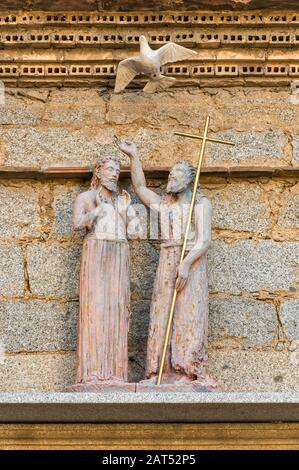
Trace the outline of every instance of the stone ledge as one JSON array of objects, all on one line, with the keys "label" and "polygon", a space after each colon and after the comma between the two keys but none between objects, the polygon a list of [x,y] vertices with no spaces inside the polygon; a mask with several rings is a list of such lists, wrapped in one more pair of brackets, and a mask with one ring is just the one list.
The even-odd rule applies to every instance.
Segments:
[{"label": "stone ledge", "polygon": [[104,423],[179,422],[183,423],[218,422],[299,422],[299,392],[279,393],[257,393],[253,392],[233,393],[146,393],[104,393],[100,394],[92,393],[36,393],[0,393],[0,422],[5,423],[55,422],[86,423]]},{"label": "stone ledge", "polygon": [[[81,178],[89,178],[93,175],[90,167],[51,167],[43,169],[38,168],[16,167],[2,167],[0,169],[0,178],[7,179],[51,179],[62,178],[66,179]],[[286,166],[273,168],[269,167],[260,167],[256,166],[246,167],[238,166],[230,167],[210,166],[202,168],[201,172],[202,176],[214,176],[227,177],[244,178],[253,177],[253,178],[265,176],[270,177],[295,177],[299,175],[299,167]],[[158,167],[156,168],[144,168],[145,176],[153,178],[167,178],[171,167]],[[130,170],[128,166],[123,166],[121,172],[120,178],[126,178],[130,177]]]}]

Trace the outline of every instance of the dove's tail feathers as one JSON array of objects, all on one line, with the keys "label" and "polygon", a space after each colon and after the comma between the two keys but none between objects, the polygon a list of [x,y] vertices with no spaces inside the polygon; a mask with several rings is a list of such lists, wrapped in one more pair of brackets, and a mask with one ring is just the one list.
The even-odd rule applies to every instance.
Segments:
[{"label": "dove's tail feathers", "polygon": [[160,91],[168,88],[173,85],[176,80],[175,78],[171,77],[166,77],[162,75],[161,74],[161,78],[157,79],[150,79],[147,83],[143,89],[144,92],[149,93],[155,93],[156,91]]},{"label": "dove's tail feathers", "polygon": [[129,83],[133,80],[138,73],[138,68],[137,59],[133,58],[129,58],[124,60],[119,63],[117,70],[116,80],[115,85],[115,90],[114,88],[115,93],[119,93],[124,90]]}]

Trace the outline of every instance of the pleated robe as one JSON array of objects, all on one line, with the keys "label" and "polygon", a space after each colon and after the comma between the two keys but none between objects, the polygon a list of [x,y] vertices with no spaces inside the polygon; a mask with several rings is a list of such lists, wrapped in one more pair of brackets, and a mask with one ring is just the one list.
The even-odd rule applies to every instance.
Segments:
[{"label": "pleated robe", "polygon": [[[128,375],[128,337],[130,302],[129,244],[125,237],[125,218],[128,204],[123,204],[116,208],[109,204],[108,230],[106,225],[99,220],[84,239],[81,259],[80,278],[80,306],[78,328],[77,371],[76,383],[80,384],[127,381]],[[109,226],[113,226],[113,220],[117,220],[121,227],[122,236],[116,233],[109,233]]]},{"label": "pleated robe", "polygon": [[[187,282],[182,291],[177,294],[172,327],[163,376],[169,383],[176,374],[191,380],[196,380],[205,373],[204,367],[207,362],[208,313],[209,309],[208,280],[207,260],[204,254],[200,259],[194,262],[191,266]],[[170,219],[168,238],[161,245],[160,257],[153,290],[150,314],[150,320],[147,350],[147,362],[146,373],[148,379],[158,374],[162,353],[166,328],[176,279],[176,272],[181,254],[184,229],[186,222],[186,211],[184,216],[179,207],[173,207],[163,203],[160,208],[161,228],[163,232],[162,224],[166,219]],[[183,227],[180,241],[171,230],[172,219],[182,217],[180,222]],[[190,231],[194,233],[196,240],[197,227],[193,219]],[[194,241],[187,244],[187,252],[194,246]]]}]

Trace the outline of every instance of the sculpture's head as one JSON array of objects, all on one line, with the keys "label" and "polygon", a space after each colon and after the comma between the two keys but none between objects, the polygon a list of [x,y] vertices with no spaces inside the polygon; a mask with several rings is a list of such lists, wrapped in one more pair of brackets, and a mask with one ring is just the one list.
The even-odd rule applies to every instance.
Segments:
[{"label": "sculpture's head", "polygon": [[99,162],[94,168],[93,175],[91,183],[91,188],[96,189],[100,184],[110,191],[117,192],[117,188],[120,171],[121,164],[119,159],[115,156],[107,156],[102,158]]},{"label": "sculpture's head", "polygon": [[145,36],[144,35],[140,35],[139,39],[139,43],[142,45],[147,44],[147,41]]},{"label": "sculpture's head", "polygon": [[166,191],[173,194],[179,193],[183,191],[194,181],[195,173],[195,169],[189,161],[185,160],[181,160],[176,162],[170,171]]}]

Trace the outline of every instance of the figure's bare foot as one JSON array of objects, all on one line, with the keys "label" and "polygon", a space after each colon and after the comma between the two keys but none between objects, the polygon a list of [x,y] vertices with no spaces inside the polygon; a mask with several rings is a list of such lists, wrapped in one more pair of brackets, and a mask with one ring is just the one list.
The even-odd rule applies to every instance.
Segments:
[{"label": "figure's bare foot", "polygon": [[77,383],[68,387],[65,391],[70,392],[136,392],[136,383],[129,383],[122,380],[98,380],[96,381],[90,381],[81,383]]},{"label": "figure's bare foot", "polygon": [[202,374],[198,376],[196,380],[193,383],[194,386],[201,386],[206,387],[212,391],[222,391],[222,385],[217,382],[213,376],[208,373],[206,369],[204,369]]},{"label": "figure's bare foot", "polygon": [[157,384],[157,380],[158,376],[156,375],[152,375],[151,377],[143,380],[139,382],[140,384],[145,385],[155,385]]},{"label": "figure's bare foot", "polygon": [[180,385],[186,384],[187,385],[191,383],[195,379],[193,379],[188,376],[184,374],[175,374],[174,379],[174,383]]}]

